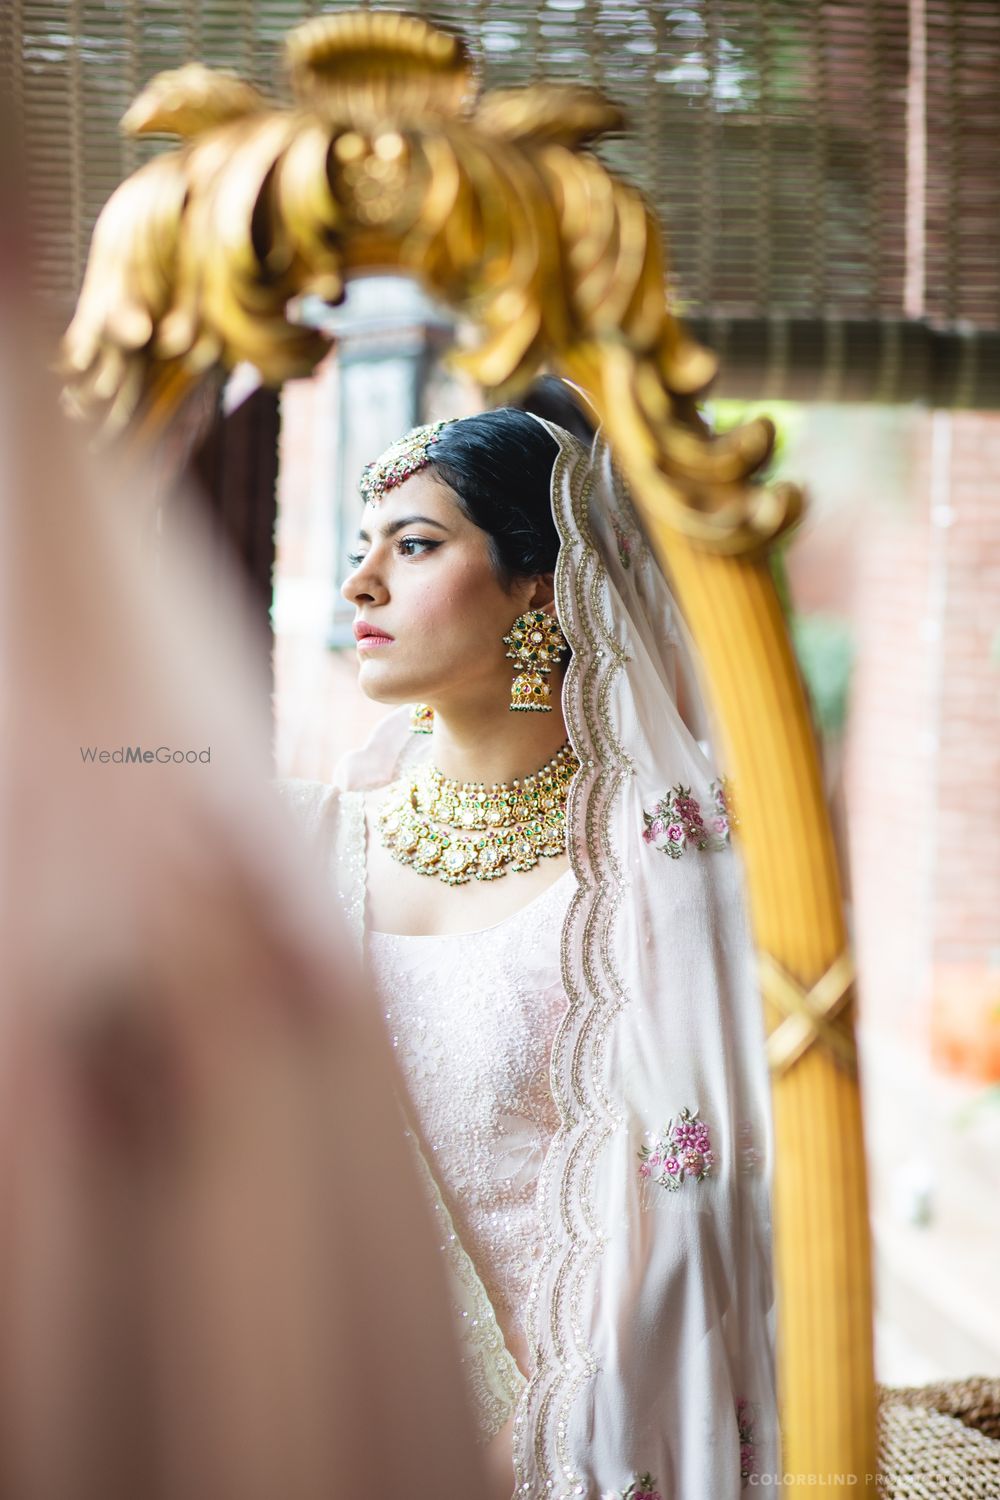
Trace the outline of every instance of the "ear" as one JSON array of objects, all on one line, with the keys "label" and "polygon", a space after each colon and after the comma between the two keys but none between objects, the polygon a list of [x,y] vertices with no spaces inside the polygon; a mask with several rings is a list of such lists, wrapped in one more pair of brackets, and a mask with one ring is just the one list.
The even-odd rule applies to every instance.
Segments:
[{"label": "ear", "polygon": [[537,576],[536,583],[527,608],[535,610],[541,610],[555,618],[556,612],[554,590],[554,573],[545,573]]}]

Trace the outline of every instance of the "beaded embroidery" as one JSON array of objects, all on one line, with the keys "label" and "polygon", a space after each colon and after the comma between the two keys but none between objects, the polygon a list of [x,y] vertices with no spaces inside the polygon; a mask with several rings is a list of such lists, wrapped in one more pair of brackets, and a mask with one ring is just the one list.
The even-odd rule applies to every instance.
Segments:
[{"label": "beaded embroidery", "polygon": [[[366,957],[405,1083],[409,1117],[425,1143],[424,1160],[432,1169],[442,1203],[440,1215],[451,1215],[449,1234],[440,1236],[450,1253],[462,1244],[481,1282],[482,1296],[461,1324],[467,1341],[497,1337],[482,1353],[467,1349],[467,1373],[476,1390],[481,1441],[492,1437],[512,1411],[493,1400],[477,1366],[507,1357],[501,1330],[523,1331],[522,1315],[529,1283],[541,1251],[534,1207],[535,1186],[546,1145],[559,1122],[549,1094],[546,1065],[549,1042],[565,1003],[552,929],[573,889],[568,875],[492,929],[427,938],[369,932],[366,939]],[[510,1372],[518,1394],[525,1381],[511,1359]]]},{"label": "beaded embroidery", "polygon": [[712,806],[706,823],[699,801],[691,795],[691,789],[678,783],[659,800],[651,811],[643,810],[644,823],[643,840],[674,859],[679,858],[689,846],[704,851],[722,851],[729,845],[731,828],[739,825],[730,808],[731,797],[726,777],[710,782]]},{"label": "beaded embroidery", "polygon": [[639,1176],[671,1191],[680,1189],[688,1177],[700,1182],[710,1174],[716,1159],[712,1150],[708,1125],[698,1118],[698,1110],[691,1112],[686,1107],[668,1121],[661,1133],[647,1133],[648,1145],[643,1143],[638,1153],[640,1159]]},{"label": "beaded embroidery", "polygon": [[762,1163],[762,1154],[756,1144],[753,1125],[749,1120],[740,1120],[737,1131],[738,1160],[740,1171],[746,1175],[753,1174]]},{"label": "beaded embroidery", "polygon": [[661,1500],[660,1494],[656,1487],[656,1481],[649,1472],[634,1477],[625,1490],[607,1492],[602,1496],[602,1500]]},{"label": "beaded embroidery", "polygon": [[[569,1004],[553,1040],[550,1068],[551,1093],[559,1108],[561,1125],[546,1154],[538,1180],[538,1201],[544,1232],[543,1252],[529,1292],[526,1325],[535,1365],[515,1413],[512,1448],[518,1495],[526,1500],[566,1500],[589,1493],[569,1440],[571,1414],[582,1390],[599,1371],[587,1329],[589,1276],[606,1243],[594,1215],[595,1168],[612,1130],[595,1109],[599,1097],[589,1070],[599,1063],[609,1023],[627,999],[613,956],[611,936],[627,878],[607,836],[611,805],[631,772],[631,763],[616,734],[607,703],[615,678],[627,660],[613,633],[605,601],[594,587],[603,574],[588,519],[594,478],[581,445],[563,436],[551,479],[554,513],[561,543],[554,579],[559,616],[567,625],[570,655],[562,703],[572,745],[602,748],[599,768],[591,756],[568,793],[567,822],[580,828],[580,839],[570,841],[571,864],[579,882],[561,936],[562,969]],[[563,1227],[572,1220],[587,1226],[568,1236]]]}]

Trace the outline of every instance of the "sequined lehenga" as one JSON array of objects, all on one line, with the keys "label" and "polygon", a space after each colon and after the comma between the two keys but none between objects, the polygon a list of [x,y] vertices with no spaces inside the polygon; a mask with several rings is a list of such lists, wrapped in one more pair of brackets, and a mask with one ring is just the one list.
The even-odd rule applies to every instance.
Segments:
[{"label": "sequined lehenga", "polygon": [[559,1123],[547,1080],[552,1038],[565,1007],[557,935],[574,887],[569,870],[525,907],[486,930],[440,937],[402,936],[368,931],[365,952],[404,1078],[415,1124],[462,1241],[476,1265],[506,1343],[523,1369],[527,1362],[524,1319],[531,1273],[542,1248],[534,1214],[534,1193],[543,1158]]}]

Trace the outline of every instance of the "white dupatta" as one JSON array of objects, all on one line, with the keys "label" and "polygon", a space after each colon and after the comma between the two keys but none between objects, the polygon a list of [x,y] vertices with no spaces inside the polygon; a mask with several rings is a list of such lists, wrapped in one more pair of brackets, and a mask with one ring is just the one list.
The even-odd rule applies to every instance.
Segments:
[{"label": "white dupatta", "polygon": [[[569,846],[577,887],[561,932],[562,973],[569,1003],[553,1043],[549,1078],[561,1121],[539,1176],[537,1203],[542,1252],[532,1284],[526,1320],[532,1365],[527,1384],[506,1348],[484,1289],[425,1162],[423,1166],[449,1262],[482,1436],[489,1437],[515,1411],[513,1453],[520,1500],[659,1496],[663,1500],[733,1500],[756,1479],[778,1489],[781,1470],[775,1383],[770,1207],[772,1133],[763,1026],[739,860],[731,847],[715,769],[704,749],[708,722],[685,629],[600,436],[592,452],[554,423],[542,422],[558,444],[551,499],[561,542],[556,574],[556,612],[573,652],[561,696],[569,737],[581,764],[568,803]],[[406,710],[390,714],[365,748],[341,761],[333,876],[362,940],[364,875],[347,858],[363,836],[362,789],[390,780],[428,745],[406,734]]]},{"label": "white dupatta", "polygon": [[544,1250],[529,1300],[527,1333],[535,1367],[516,1414],[514,1454],[519,1493],[527,1498],[657,1494],[664,1500],[733,1500],[754,1474],[776,1488],[780,1471],[775,1384],[770,1208],[772,1132],[763,1025],[740,863],[730,845],[714,767],[687,725],[703,736],[708,725],[686,632],[600,435],[591,454],[561,429],[545,422],[559,447],[551,495],[561,544],[556,574],[556,611],[573,652],[562,693],[570,741],[582,763],[568,802],[570,854],[578,885],[562,933],[562,968],[569,1004],[552,1049],[550,1083],[563,1121],[547,1155],[537,1189]]}]

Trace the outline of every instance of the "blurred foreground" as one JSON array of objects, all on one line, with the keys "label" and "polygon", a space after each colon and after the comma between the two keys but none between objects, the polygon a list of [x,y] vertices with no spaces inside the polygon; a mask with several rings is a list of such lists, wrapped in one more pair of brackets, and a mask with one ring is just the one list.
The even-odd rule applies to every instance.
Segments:
[{"label": "blurred foreground", "polygon": [[434,1497],[484,1493],[434,1231],[397,1122],[392,1054],[337,929],[318,856],[302,847],[271,787],[269,696],[248,643],[256,630],[235,579],[207,573],[196,507],[153,549],[160,455],[98,464],[57,413],[53,384],[41,374],[23,294],[23,246],[8,237],[0,246],[0,452],[1,456],[0,641],[5,756],[0,775],[4,862],[0,938],[4,975],[0,1046],[0,1493],[22,1500],[307,1500],[371,1493]]}]

